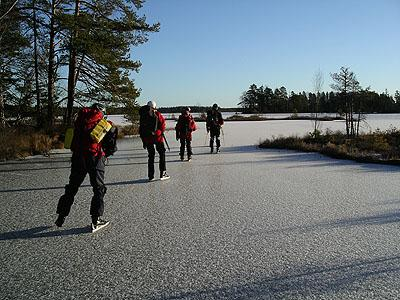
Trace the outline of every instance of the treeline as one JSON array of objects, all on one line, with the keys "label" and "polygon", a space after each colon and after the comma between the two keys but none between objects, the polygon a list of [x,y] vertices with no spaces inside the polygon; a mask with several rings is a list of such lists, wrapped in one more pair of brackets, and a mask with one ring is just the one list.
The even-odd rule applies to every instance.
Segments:
[{"label": "treeline", "polygon": [[[182,111],[186,106],[175,106],[173,107],[160,107],[158,110],[162,113],[178,113]],[[212,105],[212,104],[209,106],[190,106],[191,112],[194,113],[203,113],[211,109]],[[240,108],[234,108],[236,107],[230,108],[225,108],[221,107],[220,110],[220,111],[225,112],[240,112],[243,110]]]},{"label": "treeline", "polygon": [[298,112],[311,113],[314,119],[314,130],[311,134],[316,138],[320,133],[318,123],[318,113],[338,113],[345,116],[346,126],[346,135],[351,138],[359,136],[360,121],[363,119],[363,114],[368,113],[396,113],[400,112],[400,93],[397,89],[393,97],[387,93],[379,94],[369,88],[362,88],[354,73],[347,67],[341,67],[339,72],[331,74],[332,84],[330,85],[333,91],[329,92],[322,91],[323,79],[321,71],[316,73],[313,82],[314,92],[288,93],[285,87],[278,88],[274,90],[268,87],[251,85],[249,89],[243,93],[238,104],[243,108],[245,112],[256,113],[272,113],[279,112],[294,113]]},{"label": "treeline", "polygon": [[[243,94],[238,105],[242,107],[243,111],[247,113],[291,113],[295,112],[312,113],[317,111],[321,113],[341,113],[346,111],[346,103],[345,99],[349,94],[346,95],[341,92],[336,92],[332,91],[328,92],[323,91],[318,93],[310,92],[292,92],[288,93],[285,87],[277,88],[273,90],[267,86],[258,86],[253,84]],[[394,96],[384,93],[379,94],[376,92],[366,89],[355,92],[350,92],[351,97],[356,97],[360,104],[360,108],[363,113],[400,113],[400,92],[397,90]]]},{"label": "treeline", "polygon": [[52,130],[57,116],[62,115],[64,125],[71,124],[75,108],[95,102],[104,102],[107,107],[124,107],[126,111],[134,111],[137,105],[136,100],[140,93],[129,76],[132,72],[138,72],[141,63],[130,58],[132,48],[146,42],[148,38],[148,33],[159,31],[159,23],[148,24],[145,17],[137,14],[145,0],[124,1],[118,0],[26,0],[18,1],[4,0],[0,6],[0,128],[6,126],[6,116],[13,116],[13,122],[21,122],[28,117],[37,128]]}]

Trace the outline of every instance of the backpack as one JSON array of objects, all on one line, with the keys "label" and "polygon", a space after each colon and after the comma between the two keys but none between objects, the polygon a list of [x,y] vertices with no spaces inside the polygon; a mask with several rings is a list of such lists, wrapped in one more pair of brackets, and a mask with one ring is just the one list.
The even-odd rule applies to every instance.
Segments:
[{"label": "backpack", "polygon": [[181,118],[180,122],[181,124],[180,129],[180,133],[185,136],[189,133],[189,128],[191,119],[190,118],[186,118],[185,117]]},{"label": "backpack", "polygon": [[118,132],[118,128],[114,126],[107,132],[107,133],[104,137],[102,143],[102,147],[105,153],[105,156],[108,157],[112,155],[118,150],[117,145]]},{"label": "backpack", "polygon": [[209,128],[213,128],[218,127],[218,123],[217,116],[210,110],[211,111],[207,111],[206,124],[207,127]]},{"label": "backpack", "polygon": [[208,126],[212,128],[220,128],[221,126],[220,121],[221,123],[222,117],[222,116],[220,112],[216,112],[210,111],[210,113],[207,117]]},{"label": "backpack", "polygon": [[150,107],[146,105],[142,106],[139,110],[140,121],[139,122],[139,133],[141,138],[151,136],[153,131],[155,131],[155,118],[149,115],[149,111]]}]

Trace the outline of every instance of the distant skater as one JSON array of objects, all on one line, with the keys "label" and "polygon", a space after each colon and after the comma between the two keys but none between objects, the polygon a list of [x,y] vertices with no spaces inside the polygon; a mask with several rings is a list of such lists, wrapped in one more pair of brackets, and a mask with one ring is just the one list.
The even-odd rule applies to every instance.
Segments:
[{"label": "distant skater", "polygon": [[170,178],[166,171],[166,156],[165,154],[166,150],[164,144],[164,132],[166,128],[165,118],[163,117],[161,113],[157,111],[156,104],[154,101],[149,101],[146,105],[141,107],[139,112],[140,116],[140,120],[139,133],[143,143],[143,148],[148,150],[148,175],[149,181],[153,181],[155,172],[154,168],[155,152],[156,149],[159,154],[159,160],[160,180],[165,180]]},{"label": "distant skater", "polygon": [[191,145],[192,137],[192,132],[196,130],[197,128],[196,124],[193,117],[190,112],[191,112],[190,107],[185,107],[182,112],[175,127],[176,133],[176,139],[180,141],[180,150],[179,155],[182,162],[184,159],[185,146],[186,144],[188,162],[192,157],[192,149]]},{"label": "distant skater", "polygon": [[221,127],[223,126],[224,122],[222,115],[219,111],[219,108],[217,104],[214,104],[211,110],[207,111],[206,126],[207,132],[211,133],[210,134],[210,153],[214,153],[214,140],[215,138],[216,148],[216,153],[220,153],[220,137]]}]

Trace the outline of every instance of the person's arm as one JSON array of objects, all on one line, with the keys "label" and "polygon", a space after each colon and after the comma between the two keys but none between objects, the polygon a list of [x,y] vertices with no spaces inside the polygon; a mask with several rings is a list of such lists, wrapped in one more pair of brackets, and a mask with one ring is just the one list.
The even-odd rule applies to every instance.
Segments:
[{"label": "person's arm", "polygon": [[158,119],[158,124],[156,132],[155,130],[155,135],[157,136],[161,136],[164,132],[166,128],[166,124],[165,119],[162,115],[163,114],[160,113],[156,114],[156,116]]},{"label": "person's arm", "polygon": [[191,115],[190,125],[190,129],[191,131],[195,131],[197,128],[197,126],[193,117]]},{"label": "person's arm", "polygon": [[147,149],[145,148],[147,147],[145,142],[144,139],[145,136],[144,131],[145,130],[143,122],[144,122],[144,115],[143,117],[144,112],[144,108],[142,106],[139,111],[139,135],[141,139],[143,145],[143,149]]},{"label": "person's arm", "polygon": [[218,117],[219,121],[219,125],[222,126],[224,123],[224,121],[221,113],[219,113],[219,119]]},{"label": "person's arm", "polygon": [[179,140],[180,136],[181,121],[181,117],[179,117],[177,123],[175,127],[176,139],[177,140]]},{"label": "person's arm", "polygon": [[207,114],[206,121],[206,129],[208,133],[210,131],[211,123],[211,119],[210,121],[211,117],[210,114]]}]

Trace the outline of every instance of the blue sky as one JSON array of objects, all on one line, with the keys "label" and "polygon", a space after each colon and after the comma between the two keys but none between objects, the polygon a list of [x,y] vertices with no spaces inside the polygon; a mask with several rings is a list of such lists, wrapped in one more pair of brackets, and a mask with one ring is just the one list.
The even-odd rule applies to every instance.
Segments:
[{"label": "blue sky", "polygon": [[215,102],[224,107],[236,107],[241,95],[252,84],[268,86],[273,89],[284,86],[290,91],[312,91],[314,74],[320,69],[324,77],[324,90],[330,91],[331,73],[338,72],[341,66],[347,66],[355,73],[362,87],[368,87],[380,93],[387,89],[390,95],[400,88],[400,0],[395,0],[247,0],[147,0],[138,13],[145,16],[150,23],[161,22],[160,32],[151,34],[147,43],[133,49],[132,58],[143,62],[139,73],[132,74],[137,87],[143,90],[138,102],[142,104],[151,99],[157,102],[159,106],[192,105],[211,105]]}]

